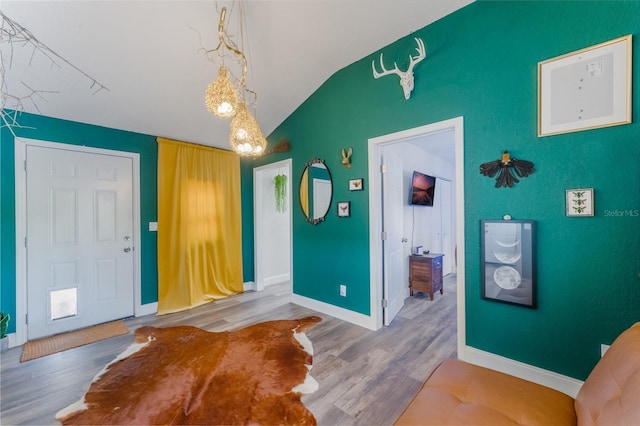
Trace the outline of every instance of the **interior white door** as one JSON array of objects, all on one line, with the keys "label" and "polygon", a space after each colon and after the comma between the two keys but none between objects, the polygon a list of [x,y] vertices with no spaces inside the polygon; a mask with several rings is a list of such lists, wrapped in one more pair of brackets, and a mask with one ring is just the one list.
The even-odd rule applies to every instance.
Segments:
[{"label": "interior white door", "polygon": [[439,179],[440,189],[440,196],[441,224],[440,228],[442,253],[446,255],[443,258],[443,274],[446,275],[455,272],[454,267],[454,260],[455,255],[453,246],[454,246],[452,239],[452,220],[453,216],[452,197],[452,186],[451,181]]},{"label": "interior white door", "polygon": [[438,178],[437,180],[434,201],[433,213],[431,226],[432,230],[431,252],[436,253],[440,253],[444,254],[443,261],[443,275],[453,273],[454,258],[455,254],[453,249],[452,236],[452,218],[453,212],[451,190],[451,181]]},{"label": "interior white door", "polygon": [[27,282],[28,338],[32,339],[131,316],[134,312],[133,205],[133,166],[131,158],[27,145],[26,158]]},{"label": "interior white door", "polygon": [[403,207],[403,181],[402,176],[403,172],[401,159],[389,149],[383,149],[382,154],[383,171],[382,176],[382,229],[387,238],[383,240],[383,298],[386,302],[386,308],[383,304],[383,322],[387,327],[403,307],[408,285],[403,279],[403,268],[405,259],[403,253],[403,221],[402,217]]}]

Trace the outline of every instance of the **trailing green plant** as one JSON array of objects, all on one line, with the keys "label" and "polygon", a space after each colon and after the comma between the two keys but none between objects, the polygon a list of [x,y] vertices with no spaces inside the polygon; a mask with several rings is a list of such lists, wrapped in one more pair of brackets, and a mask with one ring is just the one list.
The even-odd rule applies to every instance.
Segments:
[{"label": "trailing green plant", "polygon": [[3,312],[0,312],[0,338],[4,338],[6,335],[10,318],[10,315]]},{"label": "trailing green plant", "polygon": [[274,177],[275,187],[276,209],[277,212],[283,212],[286,210],[287,180],[287,176],[280,174]]}]

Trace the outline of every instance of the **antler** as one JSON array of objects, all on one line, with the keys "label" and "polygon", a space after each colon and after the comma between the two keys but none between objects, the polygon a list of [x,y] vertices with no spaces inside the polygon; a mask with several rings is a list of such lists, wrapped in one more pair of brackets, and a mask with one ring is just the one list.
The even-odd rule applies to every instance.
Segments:
[{"label": "antler", "polygon": [[374,78],[376,79],[389,74],[397,74],[400,78],[400,83],[404,91],[405,99],[409,99],[412,90],[414,85],[413,78],[413,69],[416,64],[426,58],[426,50],[423,42],[420,38],[415,38],[418,45],[416,49],[418,53],[416,57],[410,55],[410,63],[408,69],[404,72],[399,70],[396,62],[394,62],[394,69],[388,70],[384,67],[383,54],[382,52],[380,56],[380,65],[382,72],[377,72],[375,65],[375,61],[372,61],[372,69]]},{"label": "antler", "polygon": [[392,70],[389,70],[385,69],[384,64],[383,57],[383,53],[381,53],[380,56],[380,64],[382,71],[383,72],[378,73],[375,67],[375,61],[372,61],[372,65],[373,75],[375,79],[379,78],[386,75],[392,74],[396,74],[400,76],[402,72],[398,69],[397,65],[394,61],[394,67],[396,67]]},{"label": "antler", "polygon": [[408,69],[406,72],[411,74],[414,66],[415,65],[421,61],[426,58],[426,50],[424,44],[422,40],[418,38],[415,38],[416,42],[417,42],[418,46],[416,49],[418,53],[419,54],[415,57],[410,57],[410,64]]}]

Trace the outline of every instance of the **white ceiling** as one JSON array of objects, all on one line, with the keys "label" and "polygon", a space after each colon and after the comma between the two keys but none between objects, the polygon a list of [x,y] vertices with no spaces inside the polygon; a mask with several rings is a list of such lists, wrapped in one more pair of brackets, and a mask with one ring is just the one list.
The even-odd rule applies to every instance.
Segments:
[{"label": "white ceiling", "polygon": [[[225,1],[48,1],[2,0],[0,8],[4,14],[31,32],[38,40],[65,60],[53,57],[58,66],[27,44],[1,42],[7,90],[13,96],[22,97],[24,111],[59,118],[227,148],[229,122],[215,117],[204,107],[204,93],[208,84],[215,79],[218,66],[209,60],[201,48],[212,49],[217,45],[217,29],[220,9],[226,5],[231,22],[227,28],[238,45],[242,42],[238,28],[238,5]],[[270,133],[328,78],[337,71],[356,61],[468,4],[473,0],[255,0],[245,2],[244,49],[249,61],[247,86],[258,94],[256,117],[265,135]],[[16,105],[9,99],[5,107],[14,109]],[[94,92],[101,84],[109,90]],[[39,92],[29,99],[30,88]]]}]

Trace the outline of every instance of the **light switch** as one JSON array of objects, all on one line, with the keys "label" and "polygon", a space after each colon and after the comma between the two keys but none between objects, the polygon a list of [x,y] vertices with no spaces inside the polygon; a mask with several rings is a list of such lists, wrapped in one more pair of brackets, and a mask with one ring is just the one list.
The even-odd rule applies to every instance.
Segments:
[{"label": "light switch", "polygon": [[157,222],[149,222],[149,231],[157,231],[158,227],[157,229],[158,225]]}]

